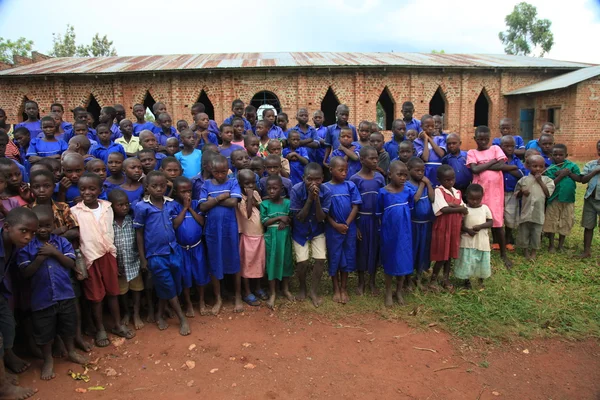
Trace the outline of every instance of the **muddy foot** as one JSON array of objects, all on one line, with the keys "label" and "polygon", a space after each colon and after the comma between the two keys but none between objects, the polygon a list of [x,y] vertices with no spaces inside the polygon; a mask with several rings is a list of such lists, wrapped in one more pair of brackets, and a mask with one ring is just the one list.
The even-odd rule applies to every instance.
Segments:
[{"label": "muddy foot", "polygon": [[200,315],[203,316],[209,315],[209,312],[207,308],[206,309],[206,304],[202,303],[200,305]]},{"label": "muddy foot", "polygon": [[296,295],[296,299],[300,301],[304,301],[305,300],[307,296],[306,295],[306,290],[301,288],[297,296]]},{"label": "muddy foot", "polygon": [[372,296],[379,296],[380,294],[380,290],[374,285],[370,285],[370,291]]},{"label": "muddy foot", "polygon": [[53,357],[56,358],[63,358],[67,356],[67,351],[64,343],[61,337],[57,335],[55,338],[53,345]]},{"label": "muddy foot", "polygon": [[274,309],[275,301],[276,296],[272,294],[266,302],[267,307],[272,310]]},{"label": "muddy foot", "polygon": [[400,306],[406,305],[405,304],[405,302],[403,298],[402,293],[401,291],[397,291],[396,294],[397,301]]},{"label": "muddy foot", "polygon": [[144,324],[142,320],[139,315],[134,314],[133,318],[134,328],[137,330],[139,330],[143,328],[144,326]]},{"label": "muddy foot", "polygon": [[17,386],[18,386],[19,382],[19,379],[17,375],[9,372],[6,372],[6,381],[11,384]]},{"label": "muddy foot", "polygon": [[294,302],[296,299],[292,293],[288,290],[284,290],[283,293],[287,300],[291,302]]},{"label": "muddy foot", "polygon": [[30,364],[16,356],[13,351],[9,351],[5,353],[4,360],[5,366],[15,373],[19,374],[27,370],[30,366]]},{"label": "muddy foot", "polygon": [[346,290],[342,290],[341,295],[341,303],[343,304],[347,304],[350,300],[349,296]]},{"label": "muddy foot", "polygon": [[341,296],[340,292],[336,290],[334,293],[333,297],[333,301],[339,303],[341,303]]},{"label": "muddy foot", "polygon": [[390,308],[393,306],[393,296],[391,292],[387,293],[386,293],[384,302],[385,306],[385,307]]},{"label": "muddy foot", "polygon": [[162,318],[158,318],[156,323],[160,331],[161,330],[166,330],[168,327],[169,326],[166,320],[165,319],[161,317]]},{"label": "muddy foot", "polygon": [[185,316],[188,318],[192,318],[196,315],[195,314],[192,304],[191,304],[186,307]]},{"label": "muddy foot", "polygon": [[71,362],[83,365],[87,364],[89,361],[88,357],[81,355],[74,351],[68,353],[68,358]]},{"label": "muddy foot", "polygon": [[92,347],[90,343],[86,342],[81,336],[75,336],[74,341],[75,346],[81,350],[87,353],[91,351]]},{"label": "muddy foot", "polygon": [[155,323],[156,321],[155,313],[153,309],[149,309],[148,312],[148,314],[146,318],[146,322],[149,323]]},{"label": "muddy foot", "polygon": [[187,321],[187,319],[183,319],[180,323],[180,327],[179,331],[180,335],[185,336],[189,335],[191,332],[191,330]]},{"label": "muddy foot", "polygon": [[240,313],[244,311],[244,308],[243,303],[241,299],[236,298],[235,302],[234,309],[233,311],[236,313]]},{"label": "muddy foot", "polygon": [[214,305],[211,310],[212,315],[218,315],[222,307],[222,301],[221,299],[217,299],[216,303]]},{"label": "muddy foot", "polygon": [[53,370],[53,358],[51,357],[49,358],[44,360],[44,362],[41,369],[41,374],[40,378],[47,381],[55,378],[55,374]]},{"label": "muddy foot", "polygon": [[364,294],[364,289],[365,289],[364,285],[359,285],[358,287],[357,285],[356,292],[357,296],[363,296]]},{"label": "muddy foot", "polygon": [[38,391],[36,389],[28,388],[21,387],[7,384],[0,388],[0,400],[23,400],[29,398],[34,395]]},{"label": "muddy foot", "polygon": [[322,305],[323,301],[321,297],[314,293],[313,293],[309,296],[314,306],[315,307],[317,308]]},{"label": "muddy foot", "polygon": [[124,315],[123,316],[121,320],[121,324],[126,326],[129,325],[131,318],[129,314],[128,313]]}]

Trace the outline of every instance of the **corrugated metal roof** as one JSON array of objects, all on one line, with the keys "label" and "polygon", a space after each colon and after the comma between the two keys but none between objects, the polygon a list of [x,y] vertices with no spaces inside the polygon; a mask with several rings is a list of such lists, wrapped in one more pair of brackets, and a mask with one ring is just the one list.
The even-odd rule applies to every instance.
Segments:
[{"label": "corrugated metal roof", "polygon": [[589,64],[521,56],[482,54],[443,54],[421,53],[381,53],[315,52],[279,52],[277,53],[249,53],[143,56],[125,56],[94,58],[54,58],[27,65],[0,71],[0,76],[75,74],[108,74],[142,72],[222,69],[294,67],[298,68],[313,67],[333,68],[361,66],[420,67],[470,68],[530,68],[575,69],[591,66]]},{"label": "corrugated metal roof", "polygon": [[600,75],[600,66],[594,66],[581,69],[558,76],[518,89],[505,94],[506,95],[516,95],[541,92],[545,91],[561,89],[565,88],[583,81]]}]

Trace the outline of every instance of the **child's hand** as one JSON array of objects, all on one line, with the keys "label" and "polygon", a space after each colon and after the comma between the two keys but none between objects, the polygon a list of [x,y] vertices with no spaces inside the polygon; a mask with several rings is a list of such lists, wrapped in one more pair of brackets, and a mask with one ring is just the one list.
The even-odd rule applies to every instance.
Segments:
[{"label": "child's hand", "polygon": [[48,243],[46,243],[38,250],[38,254],[42,256],[48,257],[55,256],[58,252],[57,248],[52,245]]},{"label": "child's hand", "polygon": [[145,272],[146,271],[148,271],[147,260],[145,257],[141,257],[143,258],[140,258],[140,269]]},{"label": "child's hand", "polygon": [[278,230],[283,230],[287,228],[288,226],[289,225],[282,221],[281,220],[278,224]]},{"label": "child's hand", "polygon": [[530,191],[527,189],[522,189],[521,192],[522,196],[525,196],[526,197],[530,195]]},{"label": "child's hand", "polygon": [[288,216],[282,216],[280,217],[279,218],[281,223],[285,224],[285,226],[289,226],[291,223],[291,218]]},{"label": "child's hand", "polygon": [[63,177],[59,182],[59,190],[65,191],[74,184],[66,177]]},{"label": "child's hand", "polygon": [[231,195],[227,192],[225,192],[216,197],[217,201],[220,202],[225,200],[229,198],[230,196]]},{"label": "child's hand", "polygon": [[24,182],[22,182],[19,188],[19,193],[20,197],[29,202],[31,199],[31,191],[28,184]]},{"label": "child's hand", "polygon": [[474,229],[468,228],[464,228],[464,230],[469,236],[474,237],[477,233]]},{"label": "child's hand", "polygon": [[562,177],[569,176],[570,172],[571,171],[565,168],[558,171],[557,176],[558,177]]},{"label": "child's hand", "polygon": [[184,196],[183,199],[183,204],[185,210],[190,209],[191,205],[191,196],[186,194],[185,198]]},{"label": "child's hand", "polygon": [[348,226],[345,224],[339,223],[335,223],[333,222],[332,224],[333,226],[338,232],[339,233],[344,235],[347,234],[348,230]]},{"label": "child's hand", "polygon": [[431,181],[425,176],[423,176],[422,181],[425,185],[431,184]]},{"label": "child's hand", "polygon": [[317,184],[313,184],[310,188],[310,197],[314,200],[318,198],[319,196],[319,187]]},{"label": "child's hand", "polygon": [[479,232],[481,229],[482,228],[478,225],[476,225],[472,227],[472,230],[475,232]]},{"label": "child's hand", "polygon": [[461,210],[460,213],[464,214],[462,215],[467,215],[468,213],[468,209],[466,207],[462,206],[460,206]]},{"label": "child's hand", "polygon": [[362,232],[361,234],[360,229],[357,228],[357,239],[360,241],[362,241]]}]

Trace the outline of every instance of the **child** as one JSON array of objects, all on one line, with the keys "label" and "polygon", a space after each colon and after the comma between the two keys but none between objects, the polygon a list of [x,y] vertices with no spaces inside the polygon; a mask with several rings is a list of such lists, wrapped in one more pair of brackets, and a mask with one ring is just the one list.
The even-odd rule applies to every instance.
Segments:
[{"label": "child", "polygon": [[410,129],[406,131],[406,140],[413,142],[417,139],[418,135],[419,134],[417,130],[413,129]]},{"label": "child", "polygon": [[[15,335],[15,322],[13,313],[4,295],[0,295],[0,337],[2,341],[0,348],[0,396],[7,399],[25,399],[34,395],[36,390],[17,386],[14,381],[15,376],[6,372],[6,367],[17,373],[23,372],[31,365],[16,356],[13,350]],[[38,221],[36,216],[30,209],[19,207],[9,212],[6,217],[5,224],[0,233],[0,248],[4,249],[4,253],[0,258],[0,285],[6,285],[6,275],[9,268],[13,268],[17,250],[26,246],[33,238],[38,228]]]},{"label": "child", "polygon": [[266,230],[264,237],[266,248],[266,271],[269,282],[270,293],[267,302],[267,306],[273,310],[276,296],[276,280],[282,281],[282,289],[283,293],[290,302],[295,300],[289,289],[289,278],[293,275],[292,248],[290,230],[291,219],[290,214],[290,200],[282,198],[283,187],[282,184],[282,178],[278,175],[270,175],[266,181],[266,188],[269,199],[262,201],[260,205],[260,214],[261,220]]},{"label": "child", "polygon": [[119,126],[114,122],[117,115],[117,110],[113,107],[108,106],[102,108],[98,118],[99,124],[103,124],[107,126],[110,132],[110,140],[113,141],[122,136],[119,130]]},{"label": "child", "polygon": [[375,132],[370,134],[369,141],[369,145],[373,147],[377,150],[378,154],[378,159],[377,172],[381,173],[382,175],[386,176],[391,162],[390,156],[384,148],[384,136],[379,132]]},{"label": "child", "polygon": [[253,134],[251,135],[246,135],[244,139],[244,146],[250,158],[253,158],[261,155],[258,154],[259,150],[259,138]]},{"label": "child", "polygon": [[[37,166],[32,166],[32,173],[34,168],[40,165],[49,170],[53,173],[54,177],[55,183],[59,183],[63,176],[62,165],[62,161],[57,159],[51,158],[44,158],[35,165]],[[64,160],[65,155],[63,155]]]},{"label": "child", "polygon": [[415,154],[415,152],[413,142],[409,141],[410,140],[406,140],[402,142],[401,142],[398,148],[398,156],[395,158],[390,161],[392,161],[399,160],[406,164]]},{"label": "child", "polygon": [[231,125],[227,124],[222,124],[220,127],[220,137],[223,143],[218,147],[221,155],[227,158],[229,164],[229,168],[233,167],[232,166],[231,159],[231,153],[236,150],[241,149],[243,150],[243,147],[236,145],[232,144],[233,136],[233,129]]},{"label": "child", "polygon": [[[96,137],[96,131],[94,131],[93,136],[90,132],[85,121],[76,121],[73,126],[73,131],[71,136],[69,140],[74,137],[81,136],[87,137],[92,145],[97,144]],[[65,135],[65,140],[68,136],[70,135]]]},{"label": "child", "polygon": [[358,132],[358,138],[359,140],[355,143],[360,147],[370,145],[369,139],[371,134],[371,123],[367,121],[363,121],[359,123]]},{"label": "child", "polygon": [[287,126],[289,122],[289,119],[287,114],[283,112],[280,112],[277,116],[276,121],[277,125],[283,132],[286,137],[288,136],[289,132]]},{"label": "child", "polygon": [[68,146],[64,141],[55,138],[55,120],[51,117],[48,116],[41,119],[41,123],[44,136],[42,138],[34,137],[31,140],[27,153],[27,159],[32,164],[36,163],[44,157],[50,157],[59,159],[62,153],[67,150]]},{"label": "child", "polygon": [[61,125],[62,121],[62,120],[59,114],[51,112],[50,115],[54,120],[55,124],[55,138],[58,140],[62,140],[64,141],[65,132]]},{"label": "child", "polygon": [[64,177],[60,181],[58,187],[58,191],[55,196],[57,201],[61,202],[65,202],[71,207],[82,200],[81,199],[80,192],[78,188],[79,181],[85,169],[83,156],[77,154],[68,154],[63,157],[61,164]]},{"label": "child", "polygon": [[598,219],[600,212],[600,189],[598,185],[600,170],[600,140],[596,144],[596,148],[599,159],[590,161],[586,163],[583,169],[583,175],[581,178],[581,183],[588,183],[584,198],[584,203],[583,207],[581,225],[584,229],[584,246],[583,253],[579,256],[582,258],[587,258],[591,257],[591,245],[593,237],[593,231],[598,223]]},{"label": "child", "polygon": [[202,187],[200,199],[200,210],[206,214],[205,237],[208,251],[208,259],[211,272],[211,276],[216,302],[212,309],[214,315],[218,314],[222,306],[220,283],[225,273],[235,275],[235,303],[234,312],[242,312],[240,264],[239,237],[235,209],[242,196],[237,180],[227,178],[228,162],[224,156],[220,155],[215,157],[212,162],[211,171],[213,178],[206,180]]},{"label": "child", "polygon": [[203,150],[203,147],[207,144],[211,143],[218,146],[218,139],[217,134],[210,131],[210,123],[215,121],[211,121],[206,113],[201,112],[194,115],[194,122],[198,139],[197,149]]},{"label": "child", "polygon": [[63,156],[69,153],[76,153],[84,157],[84,162],[94,158],[94,157],[89,154],[89,150],[91,146],[91,141],[85,136],[81,135],[77,135],[70,139],[68,145],[68,149],[63,154]]},{"label": "child", "polygon": [[106,166],[100,159],[93,159],[88,162],[85,166],[85,171],[93,173],[99,176],[103,182],[102,192],[99,196],[100,199],[107,200],[107,195],[104,189],[104,183],[107,175]]},{"label": "child", "polygon": [[535,259],[537,251],[540,247],[541,243],[541,238],[545,217],[545,204],[547,199],[551,196],[555,189],[554,181],[549,177],[543,175],[545,164],[543,157],[538,155],[534,155],[529,157],[526,161],[530,174],[520,179],[517,183],[515,190],[517,198],[521,199],[521,210],[519,216],[519,221],[517,237],[517,247],[522,248],[526,259],[530,260]]},{"label": "child", "polygon": [[329,274],[332,279],[334,293],[333,298],[334,302],[345,304],[350,300],[347,290],[348,273],[356,271],[356,246],[357,236],[355,220],[362,200],[355,184],[346,180],[348,171],[348,163],[343,157],[334,157],[329,163],[332,179],[324,185],[331,191],[331,205],[327,217],[328,223],[325,228]]},{"label": "child", "polygon": [[472,171],[466,166],[467,152],[461,150],[460,147],[462,143],[458,134],[452,133],[446,136],[446,148],[448,153],[442,158],[441,163],[444,165],[448,165],[452,167],[455,173],[455,182],[454,187],[463,193],[466,193],[467,187],[471,184],[472,178]]},{"label": "child", "polygon": [[119,152],[125,157],[127,156],[124,149],[120,144],[114,143],[111,139],[111,132],[108,126],[104,124],[100,124],[96,127],[97,131],[98,144],[92,147],[90,154],[96,158],[102,160],[106,164],[108,160],[108,154],[115,152]]},{"label": "child", "polygon": [[105,347],[110,344],[103,322],[103,300],[106,298],[113,322],[112,334],[129,339],[133,338],[135,334],[122,324],[117,296],[119,295],[118,271],[116,257],[116,249],[114,243],[114,231],[113,227],[114,215],[109,201],[97,199],[102,189],[102,181],[97,175],[85,172],[78,181],[78,185],[82,200],[71,208],[72,212],[80,227],[80,249],[83,255],[89,275],[83,282],[84,295],[92,304],[92,312],[97,331],[95,338],[95,344],[99,347]]},{"label": "child", "polygon": [[186,318],[181,309],[178,297],[181,291],[181,276],[182,250],[177,244],[175,230],[171,220],[174,213],[175,201],[163,195],[167,188],[167,179],[163,172],[153,171],[147,175],[145,182],[145,188],[149,195],[135,205],[134,216],[134,224],[142,270],[148,269],[152,275],[154,289],[159,299],[159,305],[155,320],[160,331],[168,328],[168,324],[164,317],[167,301],[179,319],[179,333],[183,336],[189,335],[191,331]]},{"label": "child", "polygon": [[[246,151],[242,149],[238,149],[231,153],[231,172],[228,176],[228,178],[237,178],[237,174],[240,170],[244,169],[248,169],[250,166],[250,159]],[[258,176],[256,179],[258,183],[260,178]]]},{"label": "child", "polygon": [[321,165],[325,159],[325,155],[326,149],[325,140],[328,129],[323,125],[324,119],[324,113],[320,110],[318,110],[313,113],[313,121],[316,132],[315,140],[319,145],[315,153],[315,159],[310,162],[315,162]]},{"label": "child", "polygon": [[26,154],[29,147],[30,142],[31,138],[29,130],[26,128],[22,127],[20,128],[16,128],[13,133],[13,141],[17,146],[19,150],[20,156],[20,162],[25,165],[26,161]]},{"label": "child", "polygon": [[402,289],[406,275],[410,275],[413,271],[412,237],[411,224],[411,212],[415,191],[405,184],[408,178],[408,171],[404,163],[400,161],[395,161],[390,164],[389,178],[391,183],[379,190],[377,200],[377,214],[380,219],[381,227],[380,233],[381,237],[381,258],[385,274],[385,307],[393,306],[392,282],[393,276],[397,277],[396,297],[399,305],[404,305],[402,294]]},{"label": "child", "polygon": [[493,225],[492,213],[486,205],[482,203],[484,191],[483,187],[478,184],[471,184],[466,190],[467,206],[468,212],[463,219],[461,233],[459,256],[455,263],[454,274],[456,278],[464,280],[464,284],[466,288],[471,288],[470,278],[474,277],[479,279],[480,284],[483,286],[483,279],[491,277],[490,250],[490,243],[488,231]]},{"label": "child", "polygon": [[201,167],[202,151],[196,148],[196,134],[188,129],[180,133],[180,138],[183,145],[183,149],[175,154],[175,158],[179,161],[183,170],[183,176],[191,179],[201,171]]},{"label": "child", "polygon": [[414,157],[409,160],[407,166],[410,178],[406,185],[412,189],[415,193],[414,198],[414,207],[411,213],[412,241],[414,262],[413,266],[416,273],[416,283],[418,288],[421,289],[421,280],[423,272],[429,270],[430,266],[430,256],[431,234],[432,223],[435,218],[432,207],[434,200],[434,189],[430,181],[425,175],[425,164],[421,158]]},{"label": "child", "polygon": [[289,132],[288,139],[288,147],[283,150],[282,155],[284,157],[289,161],[290,167],[290,178],[293,185],[301,182],[304,170],[304,166],[309,163],[307,149],[303,147],[300,147],[300,133],[294,130]]},{"label": "child", "polygon": [[192,187],[192,200],[199,200],[201,193],[201,189],[205,181],[212,178],[211,169],[212,171],[212,162],[215,156],[219,156],[218,152],[207,151],[206,146],[203,153],[202,162],[202,171],[191,179]]},{"label": "child", "polygon": [[178,120],[176,124],[177,131],[180,135],[184,130],[189,130],[189,126],[186,120]]},{"label": "child", "polygon": [[268,142],[267,148],[267,155],[272,154],[279,156],[281,160],[281,169],[280,174],[284,177],[289,178],[291,171],[290,164],[288,159],[282,156],[282,145],[281,140],[273,139]]},{"label": "child", "polygon": [[547,134],[541,134],[538,144],[541,149],[540,154],[544,159],[546,168],[552,164],[552,149],[554,145],[554,139],[553,135]]},{"label": "child", "polygon": [[200,212],[198,200],[192,200],[192,183],[187,177],[177,177],[173,182],[173,194],[175,199],[172,217],[177,241],[182,250],[183,259],[181,265],[181,272],[185,312],[186,317],[194,317],[194,311],[190,296],[190,289],[195,284],[198,289],[200,300],[200,315],[207,315],[204,297],[204,287],[210,282],[210,278],[206,261],[202,237],[204,222],[204,217]]},{"label": "child", "polygon": [[398,155],[399,150],[399,146],[402,142],[406,140],[405,136],[406,132],[406,125],[402,119],[395,119],[392,124],[392,136],[391,140],[385,143],[384,148],[388,153],[391,159],[395,159]]},{"label": "child", "polygon": [[454,188],[455,180],[455,174],[453,168],[448,165],[443,165],[438,168],[437,174],[440,185],[435,190],[434,201],[432,207],[436,218],[433,224],[432,231],[431,250],[430,255],[431,261],[435,262],[430,281],[430,290],[439,291],[438,280],[438,276],[443,265],[443,287],[451,291],[453,287],[450,283],[449,279],[451,259],[458,258],[459,253],[461,230],[463,215],[467,215],[468,211],[463,202],[461,192]]},{"label": "child", "polygon": [[165,112],[158,115],[157,120],[157,125],[154,126],[152,130],[156,138],[158,145],[158,152],[165,152],[166,142],[169,138],[174,137],[179,140],[179,135],[176,130],[172,125],[172,121],[171,116]]},{"label": "child", "polygon": [[348,123],[350,109],[344,104],[339,104],[336,109],[336,117],[337,123],[327,127],[327,133],[325,139],[325,143],[326,149],[323,164],[326,166],[332,152],[340,147],[339,136],[342,128],[349,128],[352,133],[352,138],[351,142],[358,140],[356,129],[354,126]]},{"label": "child", "polygon": [[244,112],[244,116],[248,121],[250,124],[252,133],[255,134],[256,130],[257,116],[257,112],[256,107],[252,106],[253,105],[249,105],[245,107]]},{"label": "child", "polygon": [[41,380],[50,380],[55,377],[52,351],[52,347],[56,334],[60,336],[66,347],[69,360],[79,364],[88,364],[88,359],[75,351],[74,340],[77,322],[75,293],[71,284],[70,271],[75,269],[75,256],[73,247],[67,239],[53,234],[54,228],[52,209],[44,204],[33,208],[34,212],[38,218],[39,226],[34,239],[18,253],[17,260],[22,276],[31,281],[31,303],[33,334],[36,344],[41,347],[44,360],[41,372]]},{"label": "child", "polygon": [[[153,158],[155,159],[155,165],[153,168],[154,170],[158,170],[163,159],[167,157],[164,153],[158,152],[158,143],[156,137],[151,131],[145,130],[140,133],[139,140],[143,150],[146,151],[150,150],[153,154]],[[140,152],[138,152],[138,157],[140,156]]]},{"label": "child", "polygon": [[237,146],[244,147],[244,132],[245,134],[244,125],[244,120],[240,117],[234,117],[231,123],[233,131],[233,135],[232,144]]},{"label": "child", "polygon": [[417,157],[422,158],[425,163],[425,175],[431,182],[434,187],[438,186],[437,175],[437,169],[441,164],[442,159],[446,154],[446,144],[444,136],[434,136],[435,130],[433,118],[431,115],[427,114],[421,118],[421,126],[423,129],[418,138],[414,142]]},{"label": "child", "polygon": [[125,177],[125,182],[118,187],[127,195],[131,207],[134,208],[137,203],[142,200],[144,193],[144,188],[141,181],[143,168],[141,161],[137,158],[127,158],[123,163],[123,169]]},{"label": "child", "polygon": [[310,163],[305,167],[303,181],[293,186],[290,196],[290,209],[293,213],[292,236],[300,287],[298,299],[303,300],[307,297],[306,276],[310,252],[314,260],[310,293],[310,297],[314,306],[318,307],[322,304],[322,300],[317,293],[323,272],[326,255],[326,242],[324,234],[325,226],[325,221],[331,205],[331,192],[323,183],[323,170],[317,163]]},{"label": "child", "polygon": [[134,136],[134,127],[132,123],[129,119],[124,119],[120,121],[119,126],[122,137],[116,139],[114,143],[122,146],[124,150],[127,157],[134,157],[138,151],[142,150],[140,143],[139,137]]},{"label": "child", "polygon": [[502,171],[504,179],[504,225],[506,241],[506,245],[508,249],[513,248],[514,241],[512,232],[517,226],[517,221],[519,202],[514,193],[515,187],[519,179],[528,173],[518,157],[515,154],[515,138],[511,135],[504,135],[500,141],[500,146],[507,158],[505,165]]},{"label": "child", "polygon": [[266,122],[261,120],[256,123],[256,135],[259,139],[258,155],[264,158],[268,155],[267,147],[270,141],[268,134],[268,130],[266,126]]},{"label": "child", "polygon": [[25,205],[32,201],[30,191],[27,183],[24,183],[22,179],[22,174],[17,165],[14,161],[7,158],[0,158],[0,174],[4,176],[6,183],[4,191],[0,193],[1,198],[8,198],[15,202],[20,206]]},{"label": "child", "polygon": [[339,147],[331,152],[330,158],[338,156],[347,160],[348,167],[347,180],[361,169],[359,153],[360,151],[360,146],[352,142],[352,131],[348,128],[341,128],[339,135]]},{"label": "child", "polygon": [[414,130],[418,133],[421,133],[422,129],[422,122],[417,119],[413,118],[414,110],[414,106],[412,102],[407,101],[402,104],[401,112],[403,115],[403,121],[406,126],[406,130]]},{"label": "child", "polygon": [[265,170],[264,159],[260,157],[252,157],[250,161],[249,169],[253,171],[259,178],[265,176]]},{"label": "child", "polygon": [[[256,183],[255,174],[247,169],[242,169],[238,174],[238,181],[242,194],[242,198],[238,204],[236,210],[237,223],[240,234],[239,245],[241,269],[241,275],[243,279],[244,289],[243,301],[252,306],[259,306],[260,302],[257,297],[263,300],[269,299],[260,286],[260,278],[264,277],[265,267],[265,246],[263,226],[261,220],[259,208],[262,200],[257,190]],[[255,285],[254,294],[251,290],[250,278],[254,280]]]},{"label": "child", "polygon": [[164,159],[160,169],[165,175],[167,179],[167,191],[163,194],[170,197],[173,189],[173,180],[178,177],[182,175],[182,170],[181,166],[177,160],[173,157],[168,157]]},{"label": "child", "polygon": [[146,108],[141,104],[135,104],[133,107],[133,113],[136,118],[136,122],[133,123],[133,136],[138,137],[141,131],[146,130],[150,130],[153,126],[152,122],[145,120]]},{"label": "child", "polygon": [[263,121],[265,122],[265,127],[267,130],[269,139],[274,140],[276,139],[280,141],[284,144],[286,139],[285,140],[285,135],[281,128],[275,124],[274,125],[275,119],[275,110],[270,108],[265,108],[262,112]]},{"label": "child", "polygon": [[508,118],[504,118],[500,120],[500,124],[499,128],[501,135],[500,139],[497,137],[492,140],[492,145],[496,145],[501,146],[501,140],[506,136],[513,137],[515,144],[515,148],[514,153],[518,158],[523,158],[525,154],[525,145],[524,141],[521,136],[513,134],[514,127],[512,119]]},{"label": "child", "polygon": [[[576,189],[576,182],[581,182],[580,169],[576,164],[567,159],[568,155],[566,144],[555,144],[552,151],[552,160],[553,164],[547,168],[544,174],[554,180],[555,188],[554,192],[549,196],[546,208],[545,222],[543,229],[544,233],[549,234],[549,247],[548,251],[552,253],[563,250],[565,238],[571,232],[574,222],[574,208]],[[558,233],[559,237],[557,249],[554,246],[554,233]]]},{"label": "child", "polygon": [[322,161],[322,157],[319,161],[316,156],[317,151],[320,147],[319,144],[317,132],[312,126],[308,125],[309,117],[308,110],[305,108],[299,108],[296,115],[297,125],[290,130],[298,131],[300,135],[300,142],[299,146],[307,148],[309,162],[313,162]]},{"label": "child", "polygon": [[148,149],[145,149],[137,153],[139,154],[137,157],[142,164],[143,172],[146,175],[152,171],[160,169],[160,165],[157,161],[157,157],[156,156],[160,154],[164,156],[163,161],[166,156],[162,153],[156,153],[152,150]]},{"label": "child", "polygon": [[[23,206],[16,200],[18,199],[5,197],[0,200],[0,228],[4,225],[5,218],[11,209]],[[0,193],[5,193],[6,188],[7,186],[7,182],[6,178],[4,174],[0,174]]]},{"label": "child", "polygon": [[[555,131],[555,126],[552,122],[547,122],[542,125],[541,134],[548,134],[552,136],[554,135]],[[542,150],[540,146],[539,141],[538,139],[532,139],[534,140],[529,140],[526,146],[526,150],[533,149],[538,151],[539,152],[543,151]]]},{"label": "child", "polygon": [[179,139],[175,137],[171,137],[166,140],[165,153],[168,157],[172,157],[177,153],[180,151],[180,139]]},{"label": "child", "polygon": [[490,208],[493,218],[493,222],[492,233],[499,244],[501,257],[507,269],[512,268],[512,263],[507,256],[506,252],[505,233],[503,228],[504,210],[504,192],[503,188],[504,178],[502,171],[505,166],[505,162],[507,158],[499,147],[494,145],[490,146],[490,129],[486,126],[480,126],[476,128],[474,139],[477,145],[477,149],[469,150],[467,154],[467,164],[473,174],[473,183],[479,184],[484,188],[483,203]]},{"label": "child", "polygon": [[108,170],[110,174],[106,179],[103,186],[106,192],[110,193],[111,190],[117,186],[122,185],[126,179],[123,173],[123,168],[124,158],[122,154],[117,152],[109,153],[107,164]]},{"label": "child", "polygon": [[[7,133],[1,130],[0,131],[0,158],[8,158],[6,152],[6,147],[10,140]],[[11,158],[9,159],[16,164],[21,173],[24,182],[29,182],[28,169],[18,161]],[[26,165],[30,168],[28,161]]]},{"label": "child", "polygon": [[233,119],[237,117],[242,119],[245,134],[249,133],[252,129],[252,125],[247,119],[243,117],[245,106],[244,102],[239,99],[235,99],[232,103],[232,110],[233,114],[231,116],[224,120],[224,123],[229,124],[233,124]]},{"label": "child", "polygon": [[24,105],[24,112],[27,116],[27,120],[14,126],[15,130],[22,127],[26,128],[30,133],[30,138],[36,138],[42,133],[42,129],[41,122],[39,118],[39,109],[38,105],[35,101],[27,100]]},{"label": "child", "polygon": [[357,295],[362,296],[365,291],[365,271],[369,273],[369,284],[372,295],[378,294],[375,284],[376,271],[379,260],[380,243],[379,238],[379,220],[376,214],[377,195],[380,189],[385,186],[385,178],[377,169],[377,163],[378,157],[374,147],[368,146],[360,149],[361,163],[362,167],[360,171],[349,179],[356,185],[358,191],[361,196],[362,204],[360,205],[357,220],[357,258],[358,280]]},{"label": "child", "polygon": [[[281,157],[274,154],[270,154],[265,159],[265,168],[267,176],[271,176],[275,175],[280,176],[281,172]],[[289,198],[293,185],[290,179],[281,177],[283,190],[281,196],[285,198]],[[263,190],[262,197],[264,199],[270,198],[266,189],[267,177],[260,178],[260,185]]]}]

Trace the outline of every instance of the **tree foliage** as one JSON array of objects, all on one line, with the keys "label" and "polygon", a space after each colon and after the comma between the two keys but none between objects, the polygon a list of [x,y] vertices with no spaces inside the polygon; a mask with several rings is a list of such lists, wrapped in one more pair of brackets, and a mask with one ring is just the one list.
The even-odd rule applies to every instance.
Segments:
[{"label": "tree foliage", "polygon": [[441,49],[442,50],[434,50],[436,49],[430,51],[432,52],[430,53],[435,54],[445,54],[445,50]]},{"label": "tree foliage", "polygon": [[14,41],[0,37],[0,61],[7,63],[13,63],[13,55],[29,57],[31,56],[31,52],[33,49],[34,42],[23,37],[21,37]]},{"label": "tree foliage", "polygon": [[105,35],[101,38],[98,33],[93,37],[91,45],[76,45],[76,34],[73,26],[68,24],[65,34],[53,33],[53,48],[49,55],[56,57],[93,57],[116,56],[117,52],[113,46],[113,41],[108,40],[107,36]]},{"label": "tree foliage", "polygon": [[554,39],[551,30],[551,21],[547,19],[538,19],[536,7],[525,2],[521,2],[515,6],[512,12],[505,17],[505,22],[507,26],[507,31],[499,33],[499,38],[505,46],[505,53],[512,55],[529,55],[533,53],[535,49],[538,49],[540,57],[551,50],[554,43]]}]

